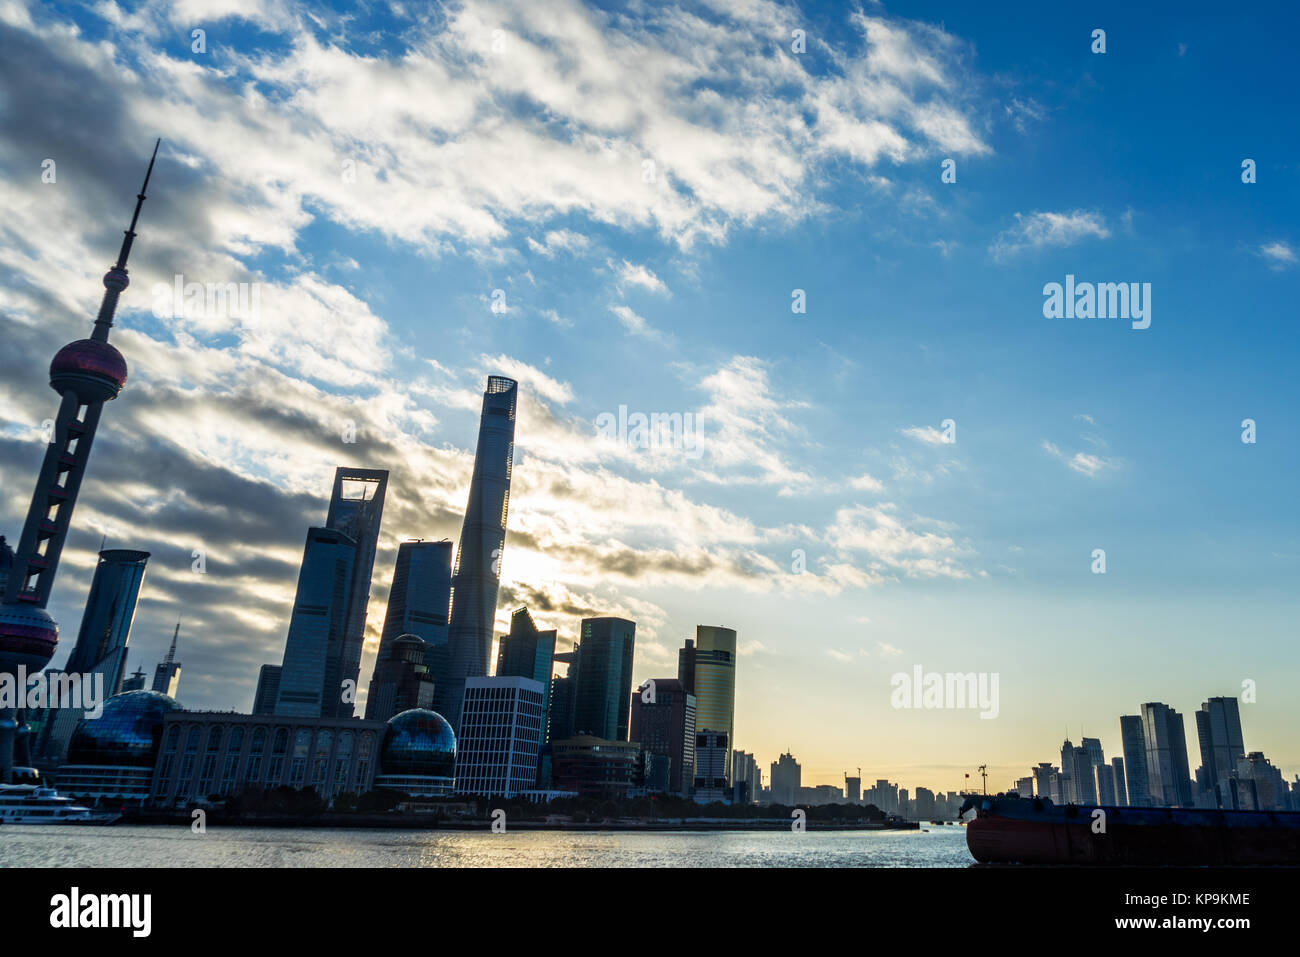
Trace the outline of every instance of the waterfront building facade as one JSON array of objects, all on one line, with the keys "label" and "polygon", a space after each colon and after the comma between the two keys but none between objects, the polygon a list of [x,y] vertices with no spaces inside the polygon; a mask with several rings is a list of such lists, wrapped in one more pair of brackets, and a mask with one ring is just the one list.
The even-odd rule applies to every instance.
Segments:
[{"label": "waterfront building facade", "polygon": [[535,788],[538,775],[538,759],[544,733],[546,686],[542,682],[520,676],[470,677],[466,682],[457,746],[456,789],[458,793],[510,797]]}]

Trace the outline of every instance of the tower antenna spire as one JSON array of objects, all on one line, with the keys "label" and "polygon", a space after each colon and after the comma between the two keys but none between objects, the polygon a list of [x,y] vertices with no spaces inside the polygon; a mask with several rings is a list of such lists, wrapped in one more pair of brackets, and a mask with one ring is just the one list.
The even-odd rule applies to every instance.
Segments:
[{"label": "tower antenna spire", "polygon": [[174,662],[180,625],[179,619],[176,625],[172,641],[165,662],[168,666]]},{"label": "tower antenna spire", "polygon": [[135,230],[143,203],[146,198],[146,192],[161,141],[158,137],[140,190],[129,227],[125,232],[116,262],[104,277],[105,292],[91,337],[95,341],[106,342],[112,325],[118,299],[121,293],[129,284],[127,262],[136,234]]},{"label": "tower antenna spire", "polygon": [[158,137],[140,191],[137,195],[137,202],[134,210],[129,228],[125,231],[124,239],[114,268],[125,272],[127,260],[136,234],[135,230],[143,203],[146,198],[146,191],[152,172],[161,140]]}]

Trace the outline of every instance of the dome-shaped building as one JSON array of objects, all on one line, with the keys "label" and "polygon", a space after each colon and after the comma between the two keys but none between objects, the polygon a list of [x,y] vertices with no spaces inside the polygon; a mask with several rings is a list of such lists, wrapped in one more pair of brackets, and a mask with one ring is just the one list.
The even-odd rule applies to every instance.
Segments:
[{"label": "dome-shaped building", "polygon": [[404,711],[389,720],[380,747],[379,762],[374,782],[376,788],[387,788],[414,796],[446,797],[453,793],[456,756],[456,739],[449,722],[435,711],[417,708]]},{"label": "dome-shaped building", "polygon": [[108,698],[98,718],[85,717],[79,722],[69,742],[67,760],[57,771],[57,784],[60,790],[79,797],[121,799],[125,801],[143,801],[148,795],[161,743],[164,715],[184,709],[178,701],[159,692],[141,690],[121,693]]}]

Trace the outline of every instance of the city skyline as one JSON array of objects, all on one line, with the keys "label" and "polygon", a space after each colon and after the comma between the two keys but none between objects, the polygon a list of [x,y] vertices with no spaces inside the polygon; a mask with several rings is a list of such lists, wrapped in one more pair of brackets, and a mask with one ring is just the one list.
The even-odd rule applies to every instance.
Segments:
[{"label": "city skyline", "polygon": [[[1218,188],[1206,202],[1234,224],[1221,240],[1190,229],[1175,187],[1149,198],[1134,185],[1161,167],[1160,151],[1122,153],[1113,192],[1048,187],[1038,149],[1050,137],[1094,134],[1131,83],[1081,53],[1065,56],[1081,88],[1064,95],[1018,73],[1023,97],[991,97],[992,72],[1020,61],[964,14],[946,16],[944,29],[884,14],[858,20],[814,9],[806,17],[852,67],[906,49],[972,98],[925,90],[916,103],[951,108],[937,142],[902,117],[891,128],[916,152],[859,161],[863,177],[807,193],[833,212],[814,228],[777,199],[749,214],[731,169],[708,204],[648,203],[649,219],[593,194],[576,214],[497,197],[450,223],[397,218],[386,230],[362,208],[378,197],[361,153],[358,196],[307,184],[329,213],[282,208],[246,163],[160,104],[168,71],[193,59],[181,45],[148,66],[124,43],[123,68],[144,80],[134,93],[111,83],[86,101],[87,112],[159,116],[168,193],[150,201],[159,237],[138,251],[114,339],[132,364],[132,380],[102,428],[50,611],[64,626],[55,666],[66,660],[101,540],[152,554],[132,636],[133,656],[161,660],[176,617],[187,619],[185,702],[189,707],[245,707],[261,666],[283,648],[304,529],[319,521],[327,471],[340,464],[393,470],[393,488],[377,554],[360,684],[370,675],[398,542],[460,536],[483,376],[504,374],[520,381],[519,444],[494,635],[507,632],[509,611],[524,605],[570,649],[582,618],[615,615],[638,622],[634,682],[675,673],[676,650],[701,622],[722,622],[740,635],[734,744],[768,760],[790,748],[811,782],[837,782],[844,767],[947,791],[982,762],[1012,781],[1053,749],[1038,727],[1079,728],[1119,755],[1119,715],[1158,700],[1183,713],[1254,680],[1259,703],[1242,706],[1247,743],[1293,776],[1298,767],[1290,649],[1296,517],[1284,479],[1296,471],[1283,335],[1261,318],[1293,297],[1296,271],[1287,265],[1295,203],[1261,108],[1241,116],[1233,141],[1262,164],[1259,184],[1240,183],[1239,158],[1171,139]],[[99,269],[109,261],[124,195],[137,185],[143,136],[127,122],[67,133],[34,116],[46,99],[36,89],[17,98],[31,114],[3,152],[6,198],[32,251],[9,255],[3,321],[14,345],[0,376],[0,528],[14,545],[43,448],[39,425],[55,411],[43,378],[49,355],[84,330]],[[1147,331],[1044,320],[1040,288],[1070,276],[1154,281],[1154,323]],[[1001,714],[891,708],[890,676],[913,668],[1000,674]],[[67,13],[81,37],[6,20],[7,46],[78,72],[103,68],[91,43],[116,31],[93,13]],[[156,288],[186,282],[263,282],[258,321],[153,309]],[[623,409],[701,415],[701,451],[600,440],[596,420]],[[304,166],[304,139],[254,136],[244,102],[200,63],[202,80],[185,96],[215,102],[260,156],[278,143]],[[1165,46],[1163,69],[1190,71],[1211,35],[1176,37],[1135,16],[1109,27]],[[990,186],[989,150],[1023,173],[1024,199]],[[1228,100],[1201,71],[1184,74],[1221,124]],[[357,80],[363,51],[348,39],[338,73],[315,88]],[[257,71],[220,46],[237,24],[210,24],[214,61]],[[328,127],[331,169],[355,147],[355,130]],[[1194,282],[1208,262],[1230,262],[1231,276],[1209,293]],[[864,232],[856,193],[896,212]],[[943,194],[938,164],[951,151],[959,165],[953,194]],[[1155,256],[1147,239],[1182,234],[1176,257]],[[1058,52],[1081,27],[1067,23],[1043,34]],[[247,213],[232,198],[239,183],[260,185]],[[1284,96],[1244,64],[1268,106]],[[59,161],[59,182],[38,185],[45,157]],[[1259,421],[1259,444],[1238,440],[1244,417]],[[809,91],[825,91],[826,68],[807,68]],[[791,314],[791,290],[807,291],[809,313]],[[1110,559],[1104,578],[1088,570],[1096,547]],[[660,165],[703,190],[700,171]],[[661,144],[633,129],[628,152]],[[861,104],[840,104],[845,119],[863,124]],[[596,285],[590,303],[560,293]],[[298,22],[285,32],[329,43]],[[501,116],[533,134],[528,117]]]}]

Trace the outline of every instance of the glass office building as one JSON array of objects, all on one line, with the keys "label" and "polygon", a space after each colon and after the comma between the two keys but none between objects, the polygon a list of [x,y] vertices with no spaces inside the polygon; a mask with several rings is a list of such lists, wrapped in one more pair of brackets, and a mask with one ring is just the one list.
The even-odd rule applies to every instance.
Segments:
[{"label": "glass office building", "polygon": [[[731,747],[734,743],[734,709],[737,636],[735,630],[721,627],[699,625],[694,642],[688,640],[679,657],[679,677],[686,691],[696,696],[696,733],[708,730],[725,733],[728,742],[725,775],[728,785],[732,779],[731,764]],[[700,761],[697,753],[696,765],[698,778]]]},{"label": "glass office building", "polygon": [[448,632],[451,591],[451,569],[452,545],[450,541],[427,542],[417,541],[400,542],[382,632],[366,706],[366,718],[374,720],[386,720],[402,709],[398,707],[383,713],[374,711],[376,702],[392,700],[396,691],[379,683],[380,672],[394,644],[401,636],[415,636],[423,640],[426,670],[434,688],[449,680]]},{"label": "glass office building", "polygon": [[622,741],[628,741],[635,634],[635,623],[621,618],[604,617],[584,619],[581,624],[581,636],[571,673],[573,680],[573,719],[572,730],[575,735],[590,735],[600,739]]},{"label": "glass office building", "polygon": [[484,393],[477,447],[467,506],[453,574],[452,605],[448,644],[450,660],[448,680],[441,682],[437,691],[438,711],[458,722],[466,678],[489,674],[495,615],[507,521],[514,445],[517,393],[517,382],[504,377],[490,376]]},{"label": "glass office building", "polygon": [[555,647],[557,638],[557,630],[539,631],[527,608],[519,608],[512,614],[510,632],[500,638],[496,668],[496,676],[501,677],[523,677],[542,683],[544,690],[544,713],[549,712],[551,677],[553,672]]},{"label": "glass office building", "polygon": [[308,532],[279,682],[276,714],[317,718],[334,709],[332,699],[340,694],[340,689],[327,686],[327,659],[332,648],[337,648],[343,641],[356,549],[356,542],[344,533],[328,528],[311,528]]}]

